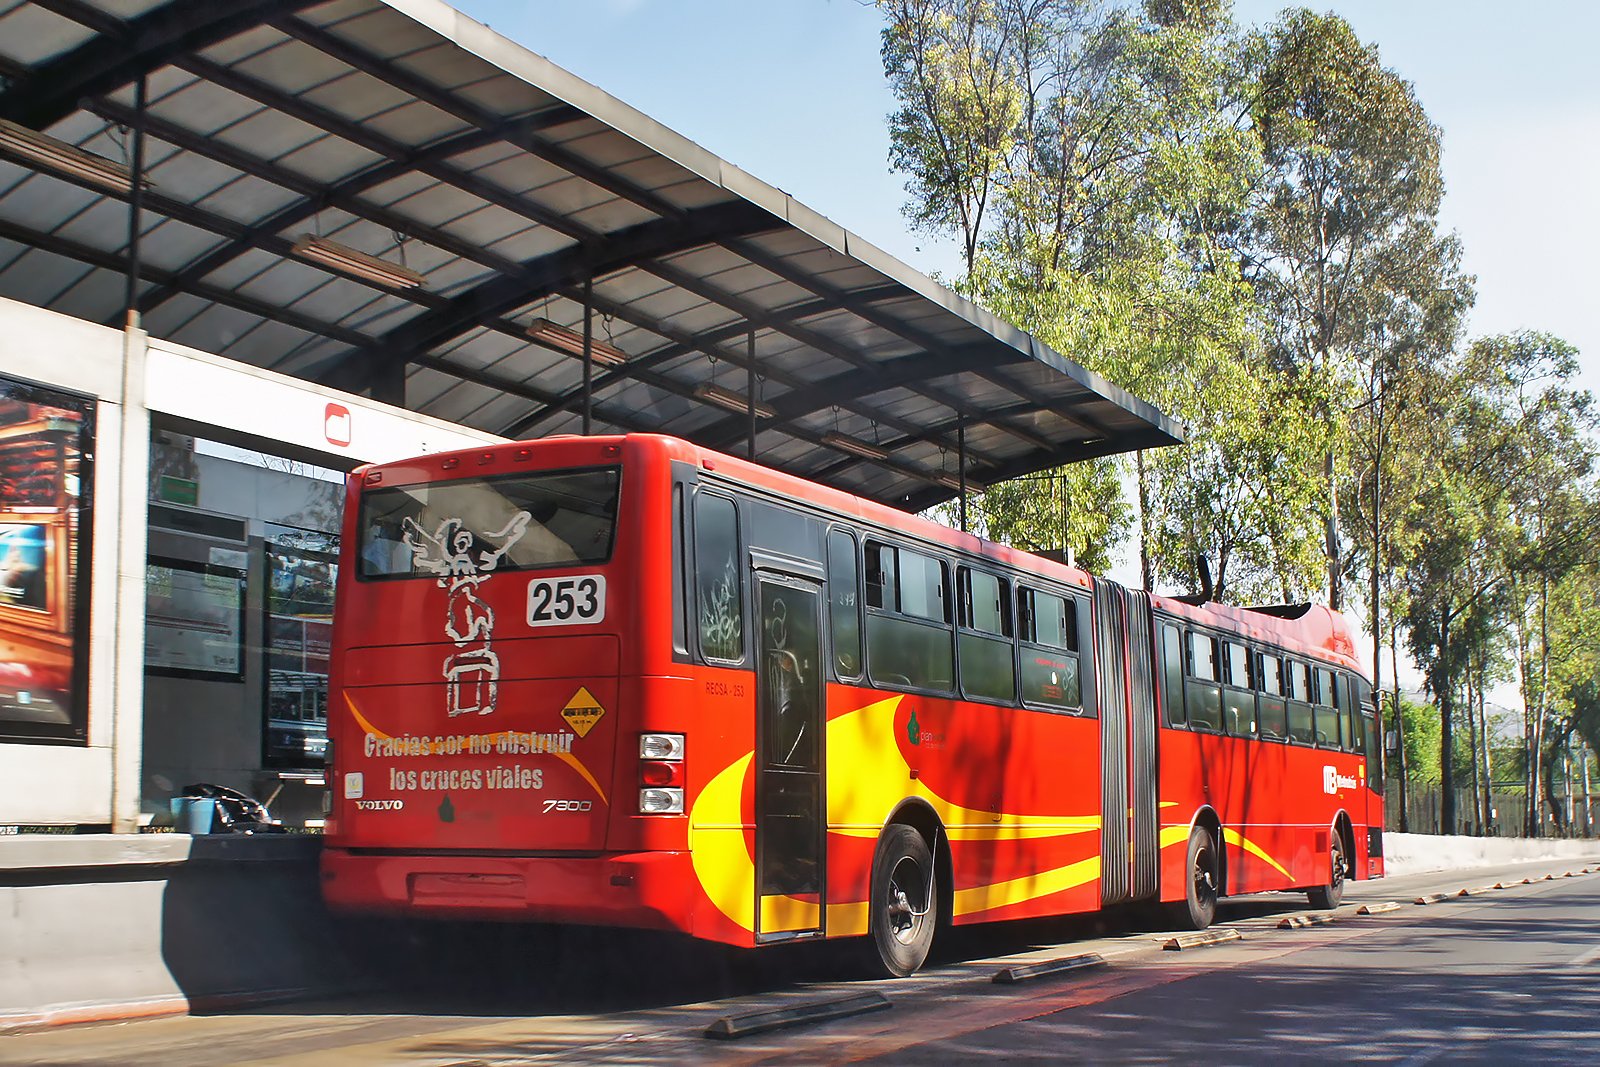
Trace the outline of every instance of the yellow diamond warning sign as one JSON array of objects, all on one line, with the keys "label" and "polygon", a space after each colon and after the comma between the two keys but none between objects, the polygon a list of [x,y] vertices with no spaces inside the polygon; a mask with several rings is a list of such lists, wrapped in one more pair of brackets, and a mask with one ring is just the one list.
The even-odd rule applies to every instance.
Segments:
[{"label": "yellow diamond warning sign", "polygon": [[605,710],[585,687],[580,687],[562,710],[562,715],[579,737],[584,737],[605,714]]}]

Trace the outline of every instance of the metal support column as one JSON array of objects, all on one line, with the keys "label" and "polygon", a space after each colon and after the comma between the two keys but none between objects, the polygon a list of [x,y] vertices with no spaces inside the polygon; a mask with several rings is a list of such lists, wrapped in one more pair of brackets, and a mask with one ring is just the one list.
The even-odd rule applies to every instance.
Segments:
[{"label": "metal support column", "polygon": [[583,297],[583,373],[582,396],[582,433],[586,436],[591,433],[592,415],[592,277],[586,277],[584,282]]},{"label": "metal support column", "polygon": [[967,463],[966,458],[964,418],[958,421],[958,471],[959,493],[959,515],[960,529],[964,532],[968,532],[966,467]]},{"label": "metal support column", "polygon": [[754,461],[756,453],[756,426],[757,422],[756,397],[757,382],[756,363],[756,332],[752,329],[747,334],[747,391],[748,427],[747,458]]},{"label": "metal support column", "polygon": [[140,270],[140,248],[144,158],[145,152],[145,118],[147,102],[147,77],[141,76],[136,86],[131,169],[132,176],[129,207],[128,244],[129,253],[125,289],[125,323],[128,328],[140,329],[140,318],[136,303]]}]

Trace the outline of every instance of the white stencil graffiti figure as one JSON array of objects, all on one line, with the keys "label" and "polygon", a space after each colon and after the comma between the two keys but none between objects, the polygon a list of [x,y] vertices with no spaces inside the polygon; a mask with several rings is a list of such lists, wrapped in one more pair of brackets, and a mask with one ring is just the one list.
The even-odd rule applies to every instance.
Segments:
[{"label": "white stencil graffiti figure", "polygon": [[[491,646],[494,623],[494,610],[477,596],[476,587],[488,578],[505,554],[523,537],[531,516],[519,511],[501,531],[480,538],[474,535],[460,518],[445,518],[431,535],[409,516],[402,520],[404,543],[410,548],[417,569],[437,575],[438,586],[448,591],[445,633],[459,649],[444,662],[448,713],[450,717],[471,713],[485,715],[494,712],[498,695],[499,661]],[[474,545],[481,540],[491,545],[474,555]]]}]

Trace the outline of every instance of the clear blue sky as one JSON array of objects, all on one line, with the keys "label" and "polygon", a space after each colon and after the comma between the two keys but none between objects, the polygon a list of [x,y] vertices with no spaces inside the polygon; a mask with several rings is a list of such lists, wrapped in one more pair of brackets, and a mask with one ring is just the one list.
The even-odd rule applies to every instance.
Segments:
[{"label": "clear blue sky", "polygon": [[[910,233],[902,215],[902,180],[888,171],[885,117],[892,107],[878,56],[880,17],[870,5],[848,0],[454,0],[460,9],[772,184],[925,273],[954,272],[959,261],[953,247]],[[1443,129],[1447,190],[1443,222],[1465,242],[1466,269],[1478,276],[1478,301],[1471,322],[1473,335],[1532,327],[1555,333],[1581,347],[1587,387],[1600,393],[1600,328],[1595,310],[1600,285],[1600,61],[1600,1],[1532,0],[1516,6],[1487,0],[1337,0],[1322,6],[1346,16],[1362,39],[1378,45],[1384,63],[1412,81],[1431,118]],[[1286,6],[1266,0],[1235,0],[1238,21],[1264,25]]]}]

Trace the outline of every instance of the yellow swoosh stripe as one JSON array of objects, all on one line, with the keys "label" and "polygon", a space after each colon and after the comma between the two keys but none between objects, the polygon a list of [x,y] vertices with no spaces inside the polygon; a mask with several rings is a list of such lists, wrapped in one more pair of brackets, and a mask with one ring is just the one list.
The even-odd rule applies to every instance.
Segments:
[{"label": "yellow swoosh stripe", "polygon": [[1267,863],[1286,878],[1290,878],[1289,872],[1257,844],[1232,829],[1223,829],[1224,840],[1228,843],[1244,849]]},{"label": "yellow swoosh stripe", "polygon": [[[1235,830],[1224,828],[1223,835],[1226,843],[1243,849],[1267,863],[1286,878],[1291,877],[1288,871],[1255,842],[1245,837]],[[1159,835],[1159,848],[1163,849],[1180,842],[1186,842],[1190,832],[1190,827],[1186,825],[1172,825],[1161,829]]]},{"label": "yellow swoosh stripe", "polygon": [[954,912],[958,915],[966,915],[995,909],[1049,895],[1086,884],[1098,878],[1101,872],[1101,857],[1095,856],[1059,868],[998,883],[957,891],[954,895]]},{"label": "yellow swoosh stripe", "polygon": [[[937,794],[920,779],[914,779],[895,741],[895,714],[904,696],[893,696],[832,719],[827,723],[828,779],[827,789],[828,833],[855,838],[875,839],[896,807],[909,797],[923,798],[939,816],[950,839],[991,841],[1036,839],[1099,831],[1099,816],[1016,816],[954,804]],[[756,930],[755,868],[746,842],[741,810],[742,786],[754,754],[747,754],[716,775],[699,794],[690,813],[691,862],[708,900],[741,929]],[[1098,877],[1100,860],[1096,857],[1050,871],[957,892],[957,914],[994,909],[1081,885]],[[789,925],[816,916],[816,905],[792,898],[761,897],[762,930]],[[865,934],[869,927],[869,907],[866,901],[827,903],[827,927],[831,935]]]}]

